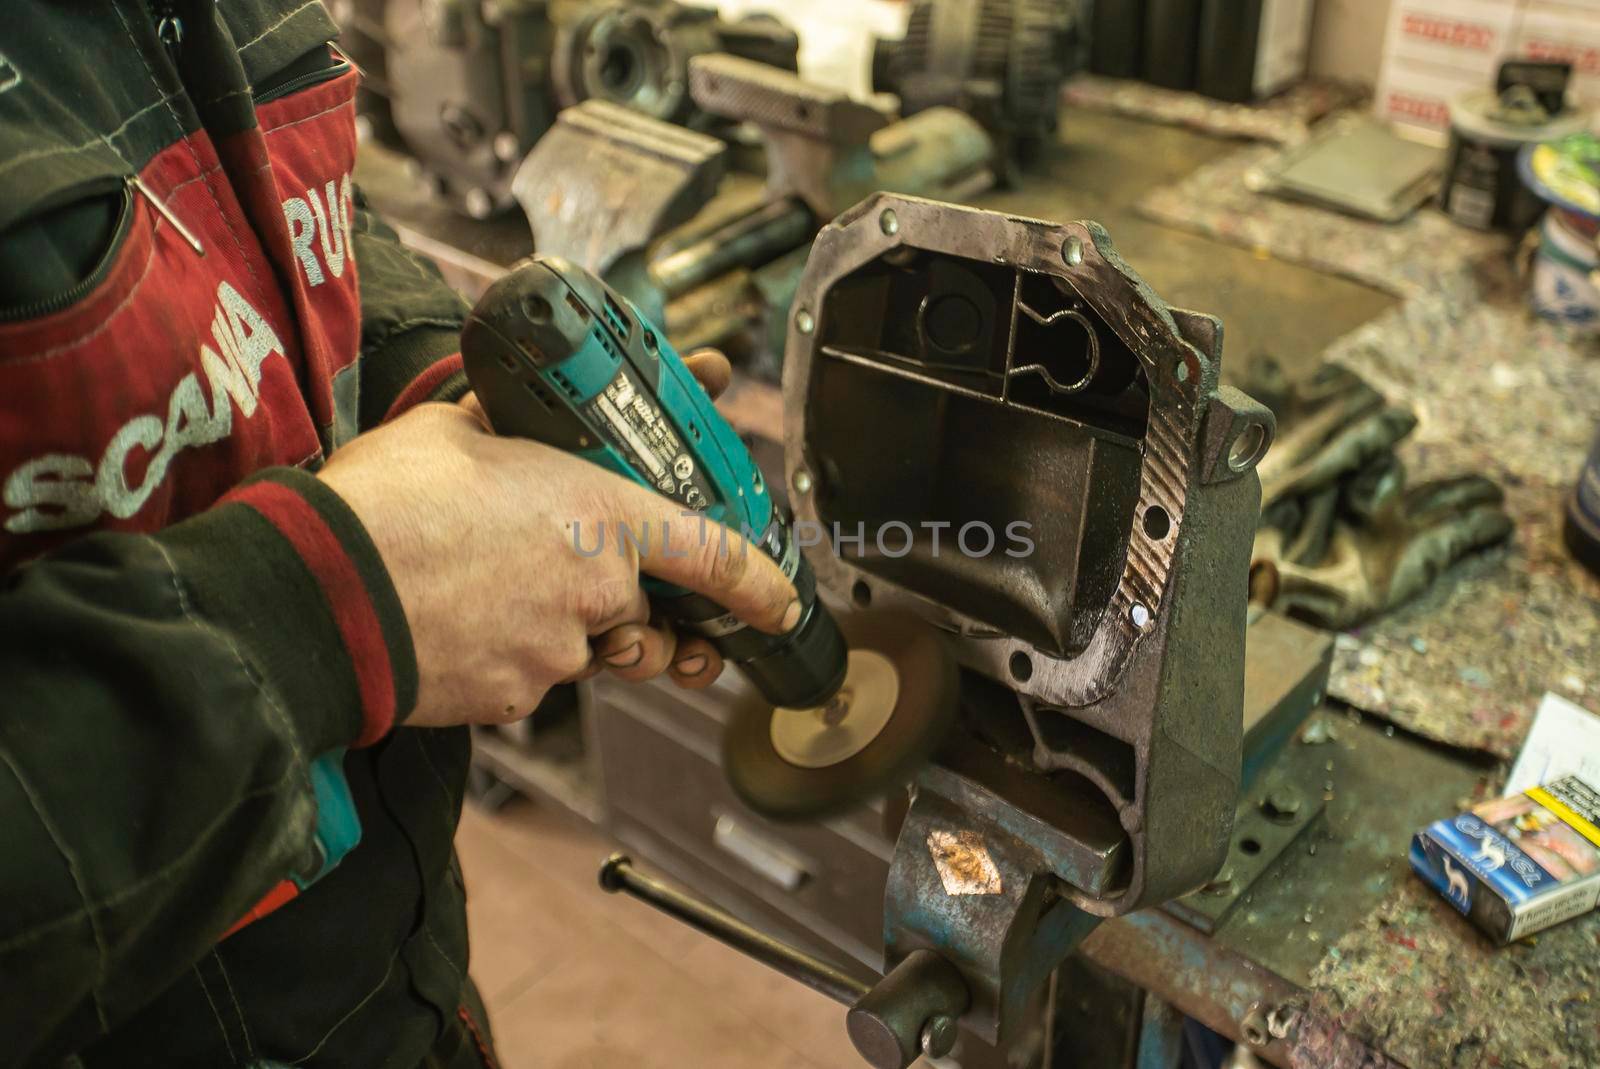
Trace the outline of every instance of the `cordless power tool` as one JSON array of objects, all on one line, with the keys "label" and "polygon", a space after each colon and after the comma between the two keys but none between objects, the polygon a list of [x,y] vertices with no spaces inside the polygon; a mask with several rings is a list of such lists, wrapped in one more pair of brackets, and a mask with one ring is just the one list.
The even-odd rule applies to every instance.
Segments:
[{"label": "cordless power tool", "polygon": [[777,636],[754,629],[702,594],[647,577],[642,582],[659,617],[681,633],[703,635],[750,680],[759,696],[738,709],[724,734],[724,769],[737,793],[758,812],[779,819],[819,818],[911,778],[955,718],[956,670],[930,626],[903,614],[863,613],[847,618],[844,631],[819,598],[813,573],[753,457],[663,335],[633,304],[584,269],[555,256],[521,261],[484,293],[462,331],[462,350],[468,380],[497,434],[531,439],[571,452],[681,504],[685,519],[663,531],[633,532],[638,538],[670,538],[677,553],[708,537],[730,552],[745,551],[715,524],[733,529],[776,562],[797,590],[803,609],[798,625]]}]

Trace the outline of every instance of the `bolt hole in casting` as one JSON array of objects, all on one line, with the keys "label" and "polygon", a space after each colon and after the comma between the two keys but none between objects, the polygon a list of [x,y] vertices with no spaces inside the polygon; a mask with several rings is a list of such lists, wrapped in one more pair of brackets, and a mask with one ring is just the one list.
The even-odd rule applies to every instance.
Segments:
[{"label": "bolt hole in casting", "polygon": [[1032,659],[1023,651],[1016,651],[1010,656],[1008,668],[1013,678],[1020,682],[1026,682],[1031,678],[1033,671]]},{"label": "bolt hole in casting", "polygon": [[1266,443],[1266,432],[1260,423],[1250,423],[1234,438],[1228,453],[1228,462],[1233,471],[1240,472],[1248,470],[1258,461]]},{"label": "bolt hole in casting", "polygon": [[1142,526],[1146,535],[1153,540],[1158,541],[1164,540],[1171,531],[1171,523],[1170,516],[1163,507],[1153,505],[1146,509],[1142,522]]},{"label": "bolt hole in casting", "polygon": [[1273,1037],[1270,1020],[1258,1003],[1250,1007],[1240,1023],[1240,1032],[1246,1043],[1252,1047],[1260,1048],[1266,1046]]}]

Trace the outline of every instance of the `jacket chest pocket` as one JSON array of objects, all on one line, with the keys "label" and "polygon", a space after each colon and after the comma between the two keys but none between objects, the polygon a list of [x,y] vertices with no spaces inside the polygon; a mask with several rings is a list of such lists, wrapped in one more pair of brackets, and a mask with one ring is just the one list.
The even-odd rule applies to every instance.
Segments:
[{"label": "jacket chest pocket", "polygon": [[[245,476],[267,465],[314,460],[321,447],[298,385],[293,317],[203,137],[168,146],[136,177],[106,175],[40,196],[27,216],[0,236],[0,258],[16,266],[0,283],[0,563],[11,565],[90,529],[154,530],[205,508]],[[30,262],[41,265],[35,279],[21,279]]]},{"label": "jacket chest pocket", "polygon": [[91,294],[110,274],[127,239],[132,220],[133,187],[130,179],[107,176],[58,195],[61,204],[36,213],[0,235],[0,323],[15,323],[44,318],[68,309]]}]

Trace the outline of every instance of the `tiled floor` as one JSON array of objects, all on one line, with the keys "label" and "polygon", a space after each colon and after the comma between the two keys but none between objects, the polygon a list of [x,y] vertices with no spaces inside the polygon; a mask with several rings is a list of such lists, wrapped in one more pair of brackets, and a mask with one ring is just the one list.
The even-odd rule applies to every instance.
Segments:
[{"label": "tiled floor", "polygon": [[595,873],[612,845],[600,835],[547,810],[516,799],[495,815],[484,814],[469,801],[456,839],[468,885],[473,974],[486,1000],[504,1069],[857,1069],[861,1064],[844,1033],[842,1008],[640,903],[599,891]]}]

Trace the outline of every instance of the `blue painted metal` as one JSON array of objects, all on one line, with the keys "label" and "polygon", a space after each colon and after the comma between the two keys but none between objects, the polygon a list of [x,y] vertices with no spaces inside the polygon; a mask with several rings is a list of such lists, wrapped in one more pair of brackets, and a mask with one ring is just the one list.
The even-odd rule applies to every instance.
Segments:
[{"label": "blue painted metal", "polygon": [[1135,1065],[1137,1069],[1175,1069],[1179,1066],[1184,1044],[1183,1017],[1174,1007],[1152,994],[1146,994],[1139,1027]]}]

